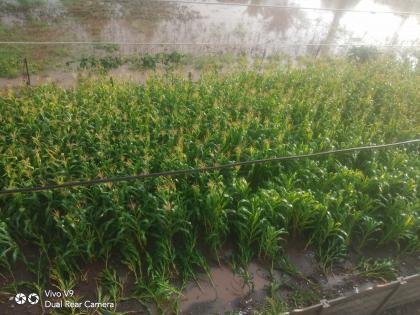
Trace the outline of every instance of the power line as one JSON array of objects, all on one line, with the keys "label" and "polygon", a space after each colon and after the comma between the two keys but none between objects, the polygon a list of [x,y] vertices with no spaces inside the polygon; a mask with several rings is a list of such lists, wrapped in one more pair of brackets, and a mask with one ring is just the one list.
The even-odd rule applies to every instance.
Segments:
[{"label": "power line", "polygon": [[[106,41],[101,42],[97,41],[0,41],[0,45],[105,45],[140,46],[232,46],[239,47],[237,43],[226,43],[204,42],[128,42]],[[275,43],[274,47],[288,47],[311,46],[324,46],[347,47],[373,47],[396,48],[420,48],[420,45],[386,44],[375,44],[353,43],[342,43],[344,44],[336,43]],[[240,47],[247,47],[252,48],[259,45],[247,45],[242,43]],[[264,43],[264,45],[269,45],[269,43]]]},{"label": "power line", "polygon": [[359,13],[382,14],[408,15],[420,15],[420,12],[400,11],[379,11],[369,10],[347,9],[333,8],[311,7],[304,7],[296,6],[280,5],[260,4],[244,3],[222,2],[209,2],[197,1],[175,0],[155,0],[158,2],[165,3],[163,2],[171,3],[188,4],[209,5],[232,6],[252,7],[285,9],[288,10],[306,10],[327,11],[344,12]]},{"label": "power line", "polygon": [[154,46],[200,46],[211,45],[232,46],[236,44],[230,43],[222,43],[190,42],[129,42],[107,41],[0,41],[0,45],[123,45]]},{"label": "power line", "polygon": [[51,184],[43,186],[39,186],[23,188],[17,188],[0,190],[0,195],[3,195],[19,193],[26,193],[50,190],[80,186],[86,186],[106,183],[131,181],[150,178],[165,177],[171,177],[196,173],[210,172],[218,170],[243,166],[269,163],[307,158],[311,158],[335,154],[378,149],[386,148],[417,143],[419,143],[420,139],[419,139],[405,141],[387,144],[364,146],[342,149],[333,150],[307,154],[286,156],[271,158],[245,161],[205,167],[200,168],[184,169],[151,173],[147,173],[135,175],[96,179],[66,182],[62,184]]}]

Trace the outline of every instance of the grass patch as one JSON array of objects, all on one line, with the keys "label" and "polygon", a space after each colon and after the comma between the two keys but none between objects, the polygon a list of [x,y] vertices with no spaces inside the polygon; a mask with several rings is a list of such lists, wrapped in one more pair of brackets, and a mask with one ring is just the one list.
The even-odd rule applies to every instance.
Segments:
[{"label": "grass patch", "polygon": [[134,70],[140,70],[155,69],[159,66],[174,67],[178,65],[186,63],[186,57],[184,54],[174,51],[170,53],[163,52],[152,55],[152,54],[147,53],[139,57],[133,57],[129,59],[130,66]]},{"label": "grass patch", "polygon": [[375,260],[371,259],[362,259],[357,267],[360,276],[372,279],[380,280],[385,282],[387,281],[391,281],[396,279],[398,275],[397,266],[396,262],[391,259],[386,258],[384,259],[379,259]]},{"label": "grass patch", "polygon": [[9,79],[26,76],[26,70],[24,60],[26,57],[28,61],[28,67],[30,74],[35,74],[48,68],[53,69],[55,65],[52,61],[55,59],[52,52],[51,57],[48,61],[33,55],[32,56],[32,52],[28,52],[21,47],[5,46],[0,47],[0,78],[9,78]]},{"label": "grass patch", "polygon": [[0,77],[5,78],[14,78],[23,75],[24,69],[23,57],[22,53],[20,49],[12,48],[4,48],[4,47],[0,49]]},{"label": "grass patch", "polygon": [[115,56],[108,56],[106,57],[97,58],[93,57],[85,57],[81,58],[80,63],[79,65],[81,69],[96,69],[99,71],[104,71],[106,72],[112,69],[118,68],[126,62],[121,57]]}]

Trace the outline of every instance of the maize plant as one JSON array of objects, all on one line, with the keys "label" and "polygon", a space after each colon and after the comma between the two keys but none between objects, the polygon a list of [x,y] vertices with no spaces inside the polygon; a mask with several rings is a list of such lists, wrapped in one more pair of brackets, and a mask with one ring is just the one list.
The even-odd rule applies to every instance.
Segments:
[{"label": "maize plant", "polygon": [[[313,249],[322,268],[330,268],[353,248],[359,251],[368,246],[392,246],[401,251],[415,252],[420,250],[420,209],[419,205],[420,149],[418,145],[365,152],[336,155],[313,159],[290,160],[274,164],[247,166],[185,176],[72,188],[24,194],[4,195],[0,196],[0,265],[12,270],[16,261],[24,261],[31,270],[37,270],[41,287],[52,281],[48,275],[54,274],[70,281],[87,265],[96,262],[120,261],[135,275],[134,292],[148,301],[177,307],[173,300],[180,294],[175,281],[191,279],[198,270],[208,270],[208,255],[216,257],[227,243],[233,244],[235,255],[244,263],[256,258],[272,263],[282,259],[282,249],[287,241],[298,237]],[[262,73],[251,70],[222,74],[210,71],[198,81],[186,80],[175,74],[164,77],[157,75],[143,85],[116,82],[103,79],[82,81],[77,88],[66,90],[51,85],[5,92],[0,97],[0,188],[28,187],[53,183],[189,168],[247,160],[299,154],[370,144],[378,144],[420,138],[420,75],[399,61],[380,59],[360,64],[343,60],[322,61],[297,67],[277,66]],[[115,297],[121,289],[116,283],[119,276],[112,269],[99,276],[110,289],[109,298]],[[372,275],[380,266],[363,264],[363,272]],[[27,256],[27,248],[37,255]]]}]

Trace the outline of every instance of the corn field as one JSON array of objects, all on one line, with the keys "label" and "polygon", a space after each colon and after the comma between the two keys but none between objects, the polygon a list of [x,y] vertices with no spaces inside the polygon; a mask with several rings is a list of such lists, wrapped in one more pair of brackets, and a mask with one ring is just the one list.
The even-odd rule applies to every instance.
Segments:
[{"label": "corn field", "polygon": [[[5,195],[0,198],[0,259],[2,274],[9,275],[19,261],[38,277],[36,288],[40,290],[50,283],[66,288],[74,286],[82,269],[94,262],[121,263],[129,269],[135,280],[132,294],[140,299],[176,310],[179,285],[193,279],[198,271],[208,271],[208,256],[217,259],[226,244],[232,244],[235,264],[246,265],[255,258],[278,267],[285,244],[301,238],[315,252],[320,268],[327,272],[352,250],[359,252],[370,247],[390,246],[400,253],[417,253],[420,249],[420,203],[418,186],[420,178],[419,145],[227,169],[216,172],[23,194]],[[307,153],[371,144],[378,144],[420,138],[420,75],[410,66],[397,61],[383,60],[358,63],[337,59],[293,66],[276,66],[262,72],[247,70],[226,74],[209,71],[197,81],[188,80],[176,74],[156,75],[144,85],[116,82],[106,78],[82,81],[77,88],[66,90],[51,85],[6,92],[0,98],[0,186],[4,189],[88,179],[200,167],[231,162]],[[115,283],[115,274],[109,272],[102,275],[109,283]],[[105,291],[109,300],[118,299],[114,290]],[[14,282],[15,287],[29,284]]]}]

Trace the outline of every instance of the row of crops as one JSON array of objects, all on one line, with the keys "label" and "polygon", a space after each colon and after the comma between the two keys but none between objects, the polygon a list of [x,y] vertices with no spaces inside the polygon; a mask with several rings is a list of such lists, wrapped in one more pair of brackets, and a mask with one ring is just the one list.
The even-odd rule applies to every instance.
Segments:
[{"label": "row of crops", "polygon": [[[289,242],[299,238],[315,251],[320,268],[326,272],[352,251],[381,246],[393,247],[400,253],[414,253],[420,250],[419,145],[263,165],[257,165],[173,178],[159,178],[127,183],[110,184],[25,194],[5,195],[0,198],[0,261],[4,275],[13,270],[17,261],[23,261],[38,277],[38,289],[53,282],[71,288],[83,267],[96,262],[122,262],[131,272],[135,280],[134,295],[161,304],[172,297],[176,286],[193,278],[197,271],[208,270],[208,255],[217,258],[224,245],[233,243],[235,264],[245,265],[255,258],[280,268],[283,247]],[[370,61],[362,64],[339,60],[303,64],[298,67],[276,66],[262,73],[255,71],[240,71],[226,75],[209,72],[196,82],[174,75],[152,78],[144,85],[115,82],[107,79],[89,80],[70,90],[46,86],[4,93],[0,98],[0,188],[25,187],[76,180],[170,170],[312,152],[370,144],[378,144],[420,138],[420,75],[409,65],[390,60]]]}]

